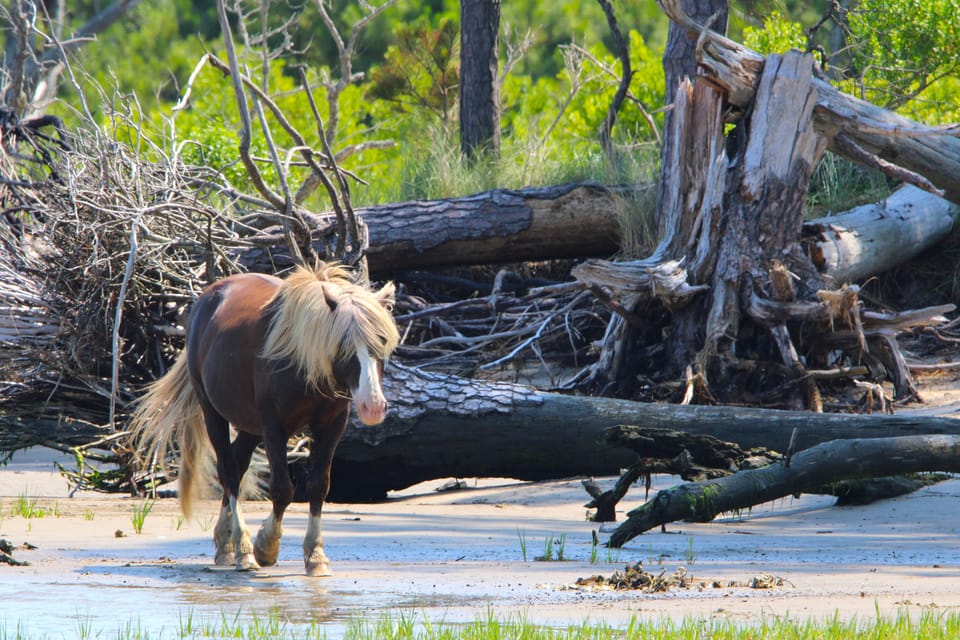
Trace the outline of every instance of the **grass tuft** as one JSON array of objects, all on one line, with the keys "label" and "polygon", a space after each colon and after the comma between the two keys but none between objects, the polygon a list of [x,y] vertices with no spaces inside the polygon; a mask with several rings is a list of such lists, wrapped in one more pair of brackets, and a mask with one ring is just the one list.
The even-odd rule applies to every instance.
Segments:
[{"label": "grass tuft", "polygon": [[155,502],[154,500],[145,500],[143,503],[133,506],[131,519],[132,525],[136,533],[138,534],[142,533],[146,518],[152,510]]}]

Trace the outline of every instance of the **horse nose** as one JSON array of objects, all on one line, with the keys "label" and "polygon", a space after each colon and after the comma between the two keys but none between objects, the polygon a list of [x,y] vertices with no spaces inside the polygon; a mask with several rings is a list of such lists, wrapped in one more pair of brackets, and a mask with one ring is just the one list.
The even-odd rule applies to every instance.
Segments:
[{"label": "horse nose", "polygon": [[369,426],[380,424],[385,419],[387,408],[386,400],[382,397],[366,399],[356,404],[358,416],[363,424]]}]

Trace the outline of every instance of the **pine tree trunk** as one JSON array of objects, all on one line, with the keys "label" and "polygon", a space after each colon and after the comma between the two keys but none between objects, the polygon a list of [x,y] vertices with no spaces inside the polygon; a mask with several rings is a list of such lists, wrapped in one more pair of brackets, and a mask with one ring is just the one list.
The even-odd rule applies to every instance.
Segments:
[{"label": "pine tree trunk", "polygon": [[737,407],[637,403],[620,399],[547,393],[519,385],[486,382],[433,374],[391,364],[383,382],[391,406],[385,423],[370,428],[352,421],[337,450],[332,472],[332,499],[338,501],[384,499],[386,492],[429,480],[456,477],[508,477],[525,480],[541,480],[576,476],[615,475],[636,461],[635,451],[609,442],[606,430],[622,424],[671,429],[736,443],[745,449],[763,447],[785,453],[795,430],[799,449],[831,440],[849,438],[876,438],[921,434],[948,434],[960,437],[960,421],[939,417],[830,414]]},{"label": "pine tree trunk", "polygon": [[482,150],[496,155],[499,151],[500,137],[499,114],[498,57],[500,10],[500,0],[461,0],[461,20],[460,115],[460,136],[462,153],[467,157],[472,157]]}]

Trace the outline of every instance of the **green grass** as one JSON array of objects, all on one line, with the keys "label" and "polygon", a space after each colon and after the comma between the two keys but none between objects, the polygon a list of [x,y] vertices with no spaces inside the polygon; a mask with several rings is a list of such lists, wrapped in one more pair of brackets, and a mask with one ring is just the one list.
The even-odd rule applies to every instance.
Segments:
[{"label": "green grass", "polygon": [[146,519],[154,505],[154,500],[146,500],[139,505],[134,505],[132,509],[131,521],[134,529],[137,534],[142,533],[143,527]]},{"label": "green grass", "polygon": [[30,497],[25,493],[21,493],[14,503],[10,515],[22,517],[27,519],[40,518],[46,516],[50,512],[39,505],[39,499],[35,497]]},{"label": "green grass", "polygon": [[542,555],[535,558],[538,561],[561,561],[565,560],[565,556],[566,534],[564,533],[557,537],[549,534],[544,541],[544,551]]},{"label": "green grass", "polygon": [[806,204],[808,218],[815,218],[842,212],[863,204],[875,202],[887,197],[892,191],[886,177],[876,171],[827,152],[812,175]]},{"label": "green grass", "polygon": [[656,182],[659,163],[659,150],[654,146],[619,148],[616,161],[611,161],[598,144],[574,149],[561,142],[548,141],[544,146],[535,141],[504,137],[499,155],[483,154],[467,159],[462,155],[458,137],[444,127],[437,125],[428,128],[418,140],[404,144],[403,151],[406,162],[393,183],[374,184],[357,188],[352,200],[357,206],[422,199],[436,199],[468,195],[492,189],[512,189],[587,181],[608,184],[648,184]]},{"label": "green grass", "polygon": [[[307,624],[289,623],[281,611],[275,611],[265,615],[222,614],[219,618],[201,619],[192,613],[182,615],[161,632],[148,630],[138,621],[122,623],[111,632],[96,628],[90,620],[78,620],[75,629],[78,638],[110,637],[125,640],[179,638],[307,639],[342,638],[346,640],[503,640],[520,638],[527,640],[849,640],[857,639],[902,640],[921,638],[925,640],[945,640],[960,637],[960,612],[925,609],[910,616],[905,610],[892,617],[878,615],[862,619],[841,619],[838,615],[820,620],[801,620],[788,616],[769,616],[754,622],[729,619],[688,618],[678,621],[667,618],[644,621],[634,617],[625,627],[590,621],[564,626],[546,626],[530,620],[524,615],[500,616],[491,611],[475,620],[462,623],[432,620],[422,613],[406,612],[387,613],[372,619],[356,619],[334,629],[320,621]],[[0,640],[33,639],[24,623],[9,628],[4,620],[0,618]]]}]

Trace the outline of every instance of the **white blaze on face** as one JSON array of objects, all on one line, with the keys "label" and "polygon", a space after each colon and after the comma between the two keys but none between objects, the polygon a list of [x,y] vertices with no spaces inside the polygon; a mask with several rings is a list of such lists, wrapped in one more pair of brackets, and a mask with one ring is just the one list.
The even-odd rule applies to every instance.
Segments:
[{"label": "white blaze on face", "polygon": [[360,373],[357,387],[352,393],[352,398],[359,418],[363,424],[370,426],[381,423],[386,415],[387,404],[381,388],[377,361],[370,355],[366,345],[357,345],[356,353],[360,364]]}]

